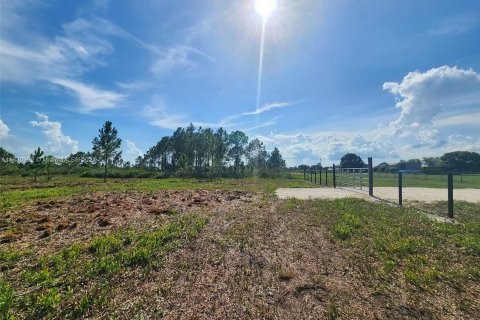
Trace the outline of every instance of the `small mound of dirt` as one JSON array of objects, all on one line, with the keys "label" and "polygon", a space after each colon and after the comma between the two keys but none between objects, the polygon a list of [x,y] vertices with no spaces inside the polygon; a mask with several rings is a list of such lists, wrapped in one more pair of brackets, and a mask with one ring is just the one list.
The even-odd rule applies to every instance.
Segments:
[{"label": "small mound of dirt", "polygon": [[50,220],[52,219],[48,216],[41,216],[35,221],[39,224],[42,224],[48,222],[52,221]]},{"label": "small mound of dirt", "polygon": [[39,239],[41,239],[46,238],[51,236],[52,232],[50,229],[46,229],[39,237]]},{"label": "small mound of dirt", "polygon": [[98,220],[98,225],[101,227],[106,227],[112,225],[112,222],[108,219],[103,217]]},{"label": "small mound of dirt", "polygon": [[0,238],[0,242],[1,244],[14,242],[14,241],[18,239],[18,237],[13,234],[8,234],[1,237]]},{"label": "small mound of dirt", "polygon": [[40,225],[36,227],[35,230],[38,231],[42,231],[46,230],[51,226],[47,225]]},{"label": "small mound of dirt", "polygon": [[56,230],[56,231],[60,231],[59,232],[64,230],[68,228],[69,226],[69,225],[68,221],[62,221],[57,225]]},{"label": "small mound of dirt", "polygon": [[173,208],[153,208],[155,209],[151,209],[150,212],[151,213],[155,215],[171,215],[177,213],[177,210]]}]

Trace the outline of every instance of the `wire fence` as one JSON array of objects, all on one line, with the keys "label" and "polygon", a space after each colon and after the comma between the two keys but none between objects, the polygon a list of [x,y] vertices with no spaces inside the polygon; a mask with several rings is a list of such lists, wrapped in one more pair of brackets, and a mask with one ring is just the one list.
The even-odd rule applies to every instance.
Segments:
[{"label": "wire fence", "polygon": [[[368,194],[374,197],[374,189],[377,188],[375,198],[389,202],[394,202],[401,206],[404,204],[404,200],[408,200],[410,204],[425,200],[424,197],[433,194],[432,201],[447,201],[448,217],[453,219],[454,199],[454,189],[480,189],[480,174],[476,173],[427,173],[416,170],[401,170],[393,173],[373,172],[372,167],[372,161],[370,157],[368,167],[364,168],[343,168],[339,166],[335,166],[319,169],[315,168],[301,172],[296,174],[296,177],[309,181],[318,186],[350,188],[363,190],[368,188]],[[460,200],[464,200],[465,196],[460,196]],[[474,198],[479,197],[476,192]],[[406,188],[411,188],[405,193]],[[424,188],[419,190],[413,188]],[[469,195],[471,191],[466,190]]]}]

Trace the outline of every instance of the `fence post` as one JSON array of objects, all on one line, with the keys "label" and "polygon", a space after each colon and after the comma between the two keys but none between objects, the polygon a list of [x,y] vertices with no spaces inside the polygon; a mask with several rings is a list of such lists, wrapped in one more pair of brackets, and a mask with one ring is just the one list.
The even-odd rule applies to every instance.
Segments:
[{"label": "fence post", "polygon": [[336,175],[335,164],[333,164],[333,185],[335,189],[336,187]]},{"label": "fence post", "polygon": [[306,168],[304,168],[304,180],[307,180],[306,175]]},{"label": "fence post", "polygon": [[313,182],[313,173],[311,169],[310,172],[310,182]]},{"label": "fence post", "polygon": [[453,192],[453,175],[454,174],[450,173],[448,175],[448,217],[452,219],[454,218],[454,211]]},{"label": "fence post", "polygon": [[321,187],[322,183],[322,168],[320,168],[319,171],[319,184]]},{"label": "fence post", "polygon": [[400,206],[404,205],[401,203],[403,202],[402,195],[403,197],[402,190],[402,172],[399,172],[398,175],[398,183],[399,199],[399,204]]},{"label": "fence post", "polygon": [[316,185],[317,179],[317,171],[315,168],[314,173],[314,182]]},{"label": "fence post", "polygon": [[326,168],[325,171],[325,185],[328,186],[328,168]]},{"label": "fence post", "polygon": [[373,168],[372,157],[368,157],[368,168],[369,176],[368,174],[369,192],[369,196],[373,196]]}]

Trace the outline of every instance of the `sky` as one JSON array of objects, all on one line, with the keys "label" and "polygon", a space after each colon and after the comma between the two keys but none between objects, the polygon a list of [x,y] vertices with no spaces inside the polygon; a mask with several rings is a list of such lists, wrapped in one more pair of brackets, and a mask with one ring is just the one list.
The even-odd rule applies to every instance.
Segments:
[{"label": "sky", "polygon": [[397,1],[389,0],[277,0],[276,8],[266,22],[261,89],[257,104],[257,94],[260,44],[263,19],[255,12],[255,0],[214,0],[136,1],[0,0],[0,146],[20,157],[27,156],[38,146],[53,156],[64,157],[76,151],[91,151],[93,138],[106,120],[112,121],[122,139],[123,158],[131,161],[179,126],[224,127],[227,131],[242,130],[251,138],[260,138],[269,150],[278,147],[289,165],[338,163],[343,154],[353,152],[365,158],[371,156],[376,163],[438,155],[455,150],[480,151],[480,1],[414,0]]}]

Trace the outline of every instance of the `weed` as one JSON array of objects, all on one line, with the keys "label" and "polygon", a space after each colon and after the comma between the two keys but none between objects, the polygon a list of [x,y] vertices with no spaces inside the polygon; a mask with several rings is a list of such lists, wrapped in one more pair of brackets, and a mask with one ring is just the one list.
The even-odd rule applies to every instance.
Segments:
[{"label": "weed", "polygon": [[13,302],[14,293],[13,290],[4,280],[0,279],[0,315],[5,315],[6,319],[8,315]]}]

